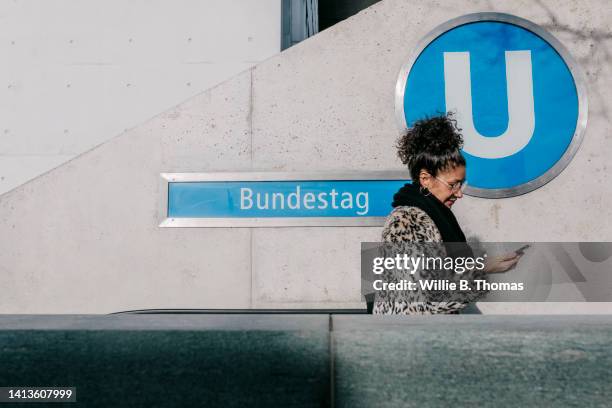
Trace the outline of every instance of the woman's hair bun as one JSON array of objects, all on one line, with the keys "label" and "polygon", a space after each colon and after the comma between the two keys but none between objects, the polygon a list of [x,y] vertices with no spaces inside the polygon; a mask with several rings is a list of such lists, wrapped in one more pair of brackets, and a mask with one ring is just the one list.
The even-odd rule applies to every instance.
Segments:
[{"label": "woman's hair bun", "polygon": [[426,118],[419,120],[399,138],[398,145],[398,155],[404,164],[410,165],[413,157],[422,153],[428,153],[435,156],[444,155],[461,149],[463,145],[463,139],[455,120],[450,112],[449,114]]},{"label": "woman's hair bun", "polygon": [[465,160],[460,151],[463,145],[463,137],[451,112],[440,116],[429,117],[416,121],[398,140],[397,146],[399,159],[410,169],[413,179],[418,176],[419,170],[424,169],[434,175],[440,170],[451,165],[465,165]]}]

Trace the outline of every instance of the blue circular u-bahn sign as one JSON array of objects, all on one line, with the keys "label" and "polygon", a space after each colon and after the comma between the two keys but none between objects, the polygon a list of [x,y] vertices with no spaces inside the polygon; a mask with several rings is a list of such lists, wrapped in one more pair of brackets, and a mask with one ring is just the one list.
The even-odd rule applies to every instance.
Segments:
[{"label": "blue circular u-bahn sign", "polygon": [[483,197],[496,198],[514,196],[534,190],[558,175],[569,162],[579,147],[586,124],[587,104],[581,73],[563,46],[542,28],[526,20],[510,15],[495,13],[477,13],[452,20],[437,28],[425,38],[411,59],[400,71],[396,92],[396,113],[401,126],[408,127],[421,118],[447,112],[453,112],[464,137],[463,152],[467,162],[467,194]]}]

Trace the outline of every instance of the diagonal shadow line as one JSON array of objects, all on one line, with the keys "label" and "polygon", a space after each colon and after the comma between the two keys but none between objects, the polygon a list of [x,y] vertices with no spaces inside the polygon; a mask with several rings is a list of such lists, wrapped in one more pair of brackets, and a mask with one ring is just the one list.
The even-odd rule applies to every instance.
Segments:
[{"label": "diagonal shadow line", "polygon": [[561,265],[567,274],[570,278],[572,282],[586,282],[587,280],[580,270],[576,265],[569,255],[566,250],[559,245],[554,245],[552,251],[551,251],[557,260]]}]

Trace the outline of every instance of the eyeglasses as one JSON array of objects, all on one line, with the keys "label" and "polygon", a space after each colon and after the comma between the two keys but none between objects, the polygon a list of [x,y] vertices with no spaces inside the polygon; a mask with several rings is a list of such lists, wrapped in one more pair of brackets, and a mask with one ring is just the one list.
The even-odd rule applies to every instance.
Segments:
[{"label": "eyeglasses", "polygon": [[459,191],[463,192],[467,184],[467,181],[459,181],[453,184],[451,184],[437,176],[434,176],[434,178],[441,182],[445,185],[450,188],[453,193],[455,193]]}]

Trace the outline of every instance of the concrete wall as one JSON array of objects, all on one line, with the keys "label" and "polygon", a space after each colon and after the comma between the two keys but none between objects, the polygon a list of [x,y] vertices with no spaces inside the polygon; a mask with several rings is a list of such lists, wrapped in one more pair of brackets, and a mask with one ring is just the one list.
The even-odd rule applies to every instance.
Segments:
[{"label": "concrete wall", "polygon": [[[612,154],[610,108],[612,98],[611,33],[612,12],[608,0],[570,1],[546,1],[518,0],[503,2],[452,0],[448,1],[386,0],[168,111],[0,198],[0,287],[5,288],[0,300],[0,313],[91,313],[146,308],[287,307],[354,307],[360,304],[359,242],[378,239],[381,228],[158,229],[161,172],[270,170],[299,171],[402,169],[393,147],[399,129],[394,116],[394,90],[398,72],[417,42],[435,26],[459,15],[481,11],[496,11],[514,14],[542,25],[564,43],[586,73],[590,106],[589,123],[582,146],[569,166],[552,182],[529,194],[508,199],[490,200],[467,197],[453,207],[467,233],[486,241],[612,241],[612,208],[606,203],[612,192],[607,161]],[[606,310],[602,304],[482,305],[486,312],[556,313]]]},{"label": "concrete wall", "polygon": [[1,194],[148,119],[171,106],[187,99],[279,52],[281,37],[280,0],[179,0],[126,1],[122,0],[30,0],[10,1],[0,1],[0,53],[3,57],[0,67],[0,190]]}]

